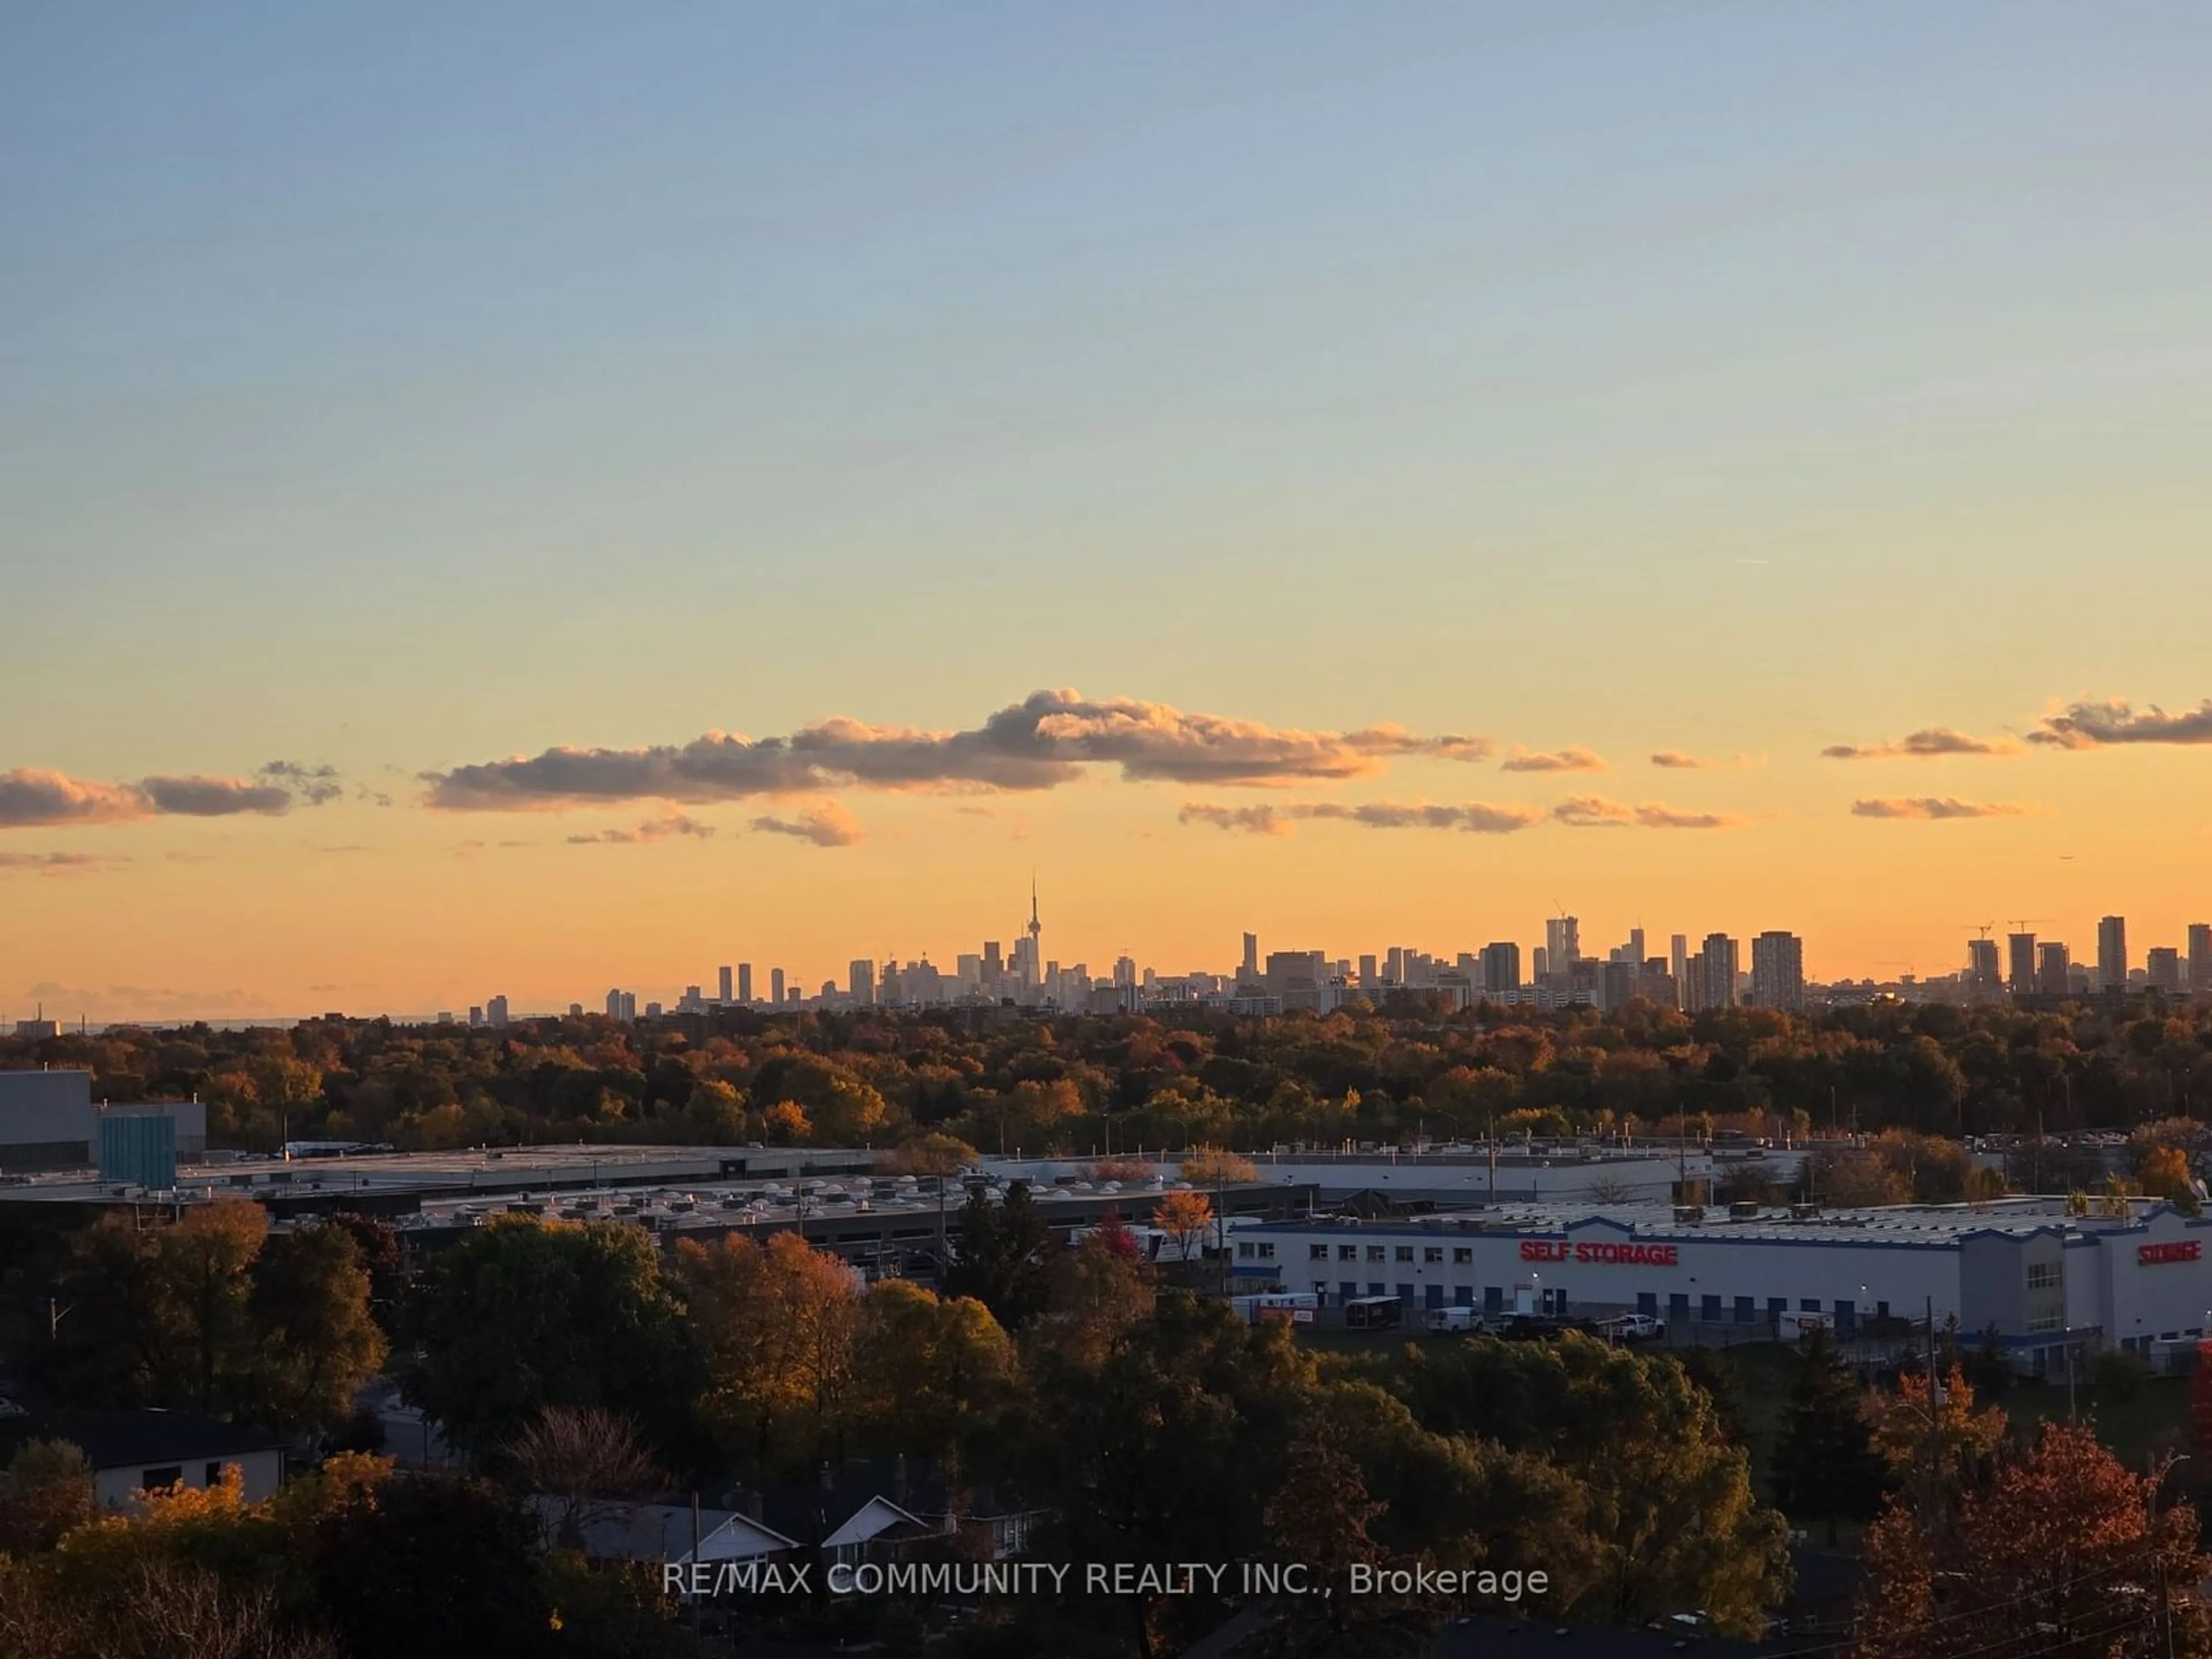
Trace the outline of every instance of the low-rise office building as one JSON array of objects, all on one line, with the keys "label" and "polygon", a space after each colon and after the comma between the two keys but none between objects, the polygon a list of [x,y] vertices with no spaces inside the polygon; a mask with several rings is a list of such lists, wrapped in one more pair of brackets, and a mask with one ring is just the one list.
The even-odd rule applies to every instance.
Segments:
[{"label": "low-rise office building", "polygon": [[1576,1316],[1641,1311],[1701,1340],[1759,1339],[1814,1317],[1846,1336],[1903,1331],[1929,1318],[1974,1334],[1993,1329],[2028,1369],[2068,1346],[2151,1352],[2158,1344],[2194,1341],[2212,1328],[2212,1268],[2203,1251],[2212,1224],[2161,1203],[2136,1203],[2127,1216],[2069,1216],[2063,1199],[2002,1200],[1984,1206],[1916,1206],[1820,1213],[1765,1210],[1749,1214],[1647,1206],[1598,1212],[1589,1206],[1522,1206],[1377,1222],[1326,1218],[1249,1224],[1235,1234],[1240,1280],[1267,1277],[1285,1290],[1316,1292],[1331,1306],[1358,1297],[1395,1296],[1411,1310],[1449,1306]]},{"label": "low-rise office building", "polygon": [[206,1109],[198,1101],[158,1101],[112,1103],[94,1101],[89,1071],[57,1068],[28,1071],[0,1071],[0,1173],[10,1174],[92,1167],[97,1160],[100,1120],[105,1116],[167,1117],[175,1124],[175,1152],[180,1157],[198,1158],[205,1152]]}]

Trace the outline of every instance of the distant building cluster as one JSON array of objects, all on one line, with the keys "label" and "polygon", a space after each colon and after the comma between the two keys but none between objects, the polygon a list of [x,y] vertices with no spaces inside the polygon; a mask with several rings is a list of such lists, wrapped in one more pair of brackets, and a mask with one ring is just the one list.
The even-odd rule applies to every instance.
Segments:
[{"label": "distant building cluster", "polygon": [[[1257,934],[1243,933],[1241,959],[1233,972],[1164,974],[1121,953],[1103,975],[1043,957],[1042,921],[1033,888],[1030,916],[1007,951],[995,939],[957,957],[950,973],[928,961],[852,959],[842,981],[824,980],[812,995],[781,968],[770,969],[765,997],[756,997],[753,964],[722,965],[713,994],[692,983],[671,1008],[615,987],[604,998],[605,1017],[621,1023],[731,1008],[842,1010],[1008,1004],[1070,1013],[1115,1013],[1193,1004],[1255,1017],[1299,1012],[1324,1012],[1401,992],[1425,993],[1460,1008],[1486,1002],[1544,1011],[1586,1007],[1613,1013],[1635,1000],[1692,1013],[1744,1006],[1795,1012],[1890,1000],[1966,1004],[2156,992],[2171,996],[2212,994],[2212,923],[2190,926],[2185,947],[2154,947],[2141,967],[2130,967],[2124,918],[2108,915],[2099,923],[2095,965],[2073,962],[2066,945],[2015,930],[2001,946],[1986,928],[1967,943],[1968,963],[1954,975],[1819,982],[1808,979],[1803,939],[1787,930],[1765,930],[1744,943],[1726,932],[1670,935],[1664,954],[1656,952],[1640,926],[1602,955],[1583,953],[1579,918],[1568,914],[1546,919],[1544,943],[1524,954],[1520,942],[1503,939],[1446,957],[1402,945],[1347,958],[1315,949],[1261,952]],[[509,1023],[504,996],[469,1009],[468,1024],[496,1029]]]}]

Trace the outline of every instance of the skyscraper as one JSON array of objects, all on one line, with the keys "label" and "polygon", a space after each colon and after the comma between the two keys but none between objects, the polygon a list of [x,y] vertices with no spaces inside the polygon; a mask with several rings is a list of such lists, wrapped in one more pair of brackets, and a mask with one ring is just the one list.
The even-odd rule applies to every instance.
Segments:
[{"label": "skyscraper", "polygon": [[726,964],[720,967],[719,972],[719,1001],[726,1006],[733,1001],[733,970],[732,966]]},{"label": "skyscraper", "polygon": [[618,988],[611,988],[606,994],[605,1006],[606,1018],[619,1022],[623,1017],[623,993]]},{"label": "skyscraper", "polygon": [[[1731,937],[1717,932],[1705,937],[1701,952],[1704,984],[1700,1006],[1706,1008],[1734,1007],[1739,1004],[1736,988],[1739,968],[1739,946]],[[1799,975],[1802,987],[1802,961]]]},{"label": "skyscraper", "polygon": [[1547,945],[1549,961],[1553,971],[1560,971],[1580,958],[1578,918],[1571,915],[1564,915],[1547,920]]},{"label": "skyscraper", "polygon": [[2015,932],[2008,935],[2009,988],[2015,997],[2034,994],[2038,983],[2038,957],[2037,937],[2033,932]]},{"label": "skyscraper", "polygon": [[2153,947],[2147,954],[2147,977],[2148,985],[2153,990],[2167,996],[2177,995],[2181,990],[2181,958],[2179,951],[2172,947]]},{"label": "skyscraper", "polygon": [[781,967],[771,969],[771,1001],[779,1006],[784,1003],[786,989],[786,974]]},{"label": "skyscraper", "polygon": [[509,1024],[509,1007],[507,997],[498,995],[489,999],[485,1006],[486,1024],[494,1028],[502,1028]]},{"label": "skyscraper", "polygon": [[1785,931],[1767,931],[1753,939],[1752,1000],[1756,1006],[1794,1012],[1802,1011],[1805,1003],[1802,939]]},{"label": "skyscraper", "polygon": [[2098,932],[2099,951],[2098,975],[2100,988],[2108,991],[2124,991],[2127,987],[2128,968],[2124,918],[2109,915],[2100,921]]},{"label": "skyscraper", "polygon": [[1243,934],[1243,954],[1238,979],[1239,985],[1257,985],[1260,981],[1261,975],[1257,934],[1248,932]]},{"label": "skyscraper", "polygon": [[750,963],[741,963],[738,965],[737,986],[737,996],[739,1002],[749,1005],[753,1001],[752,968]]},{"label": "skyscraper", "polygon": [[1669,958],[1669,972],[1680,988],[1686,988],[1686,971],[1688,955],[1686,935],[1676,933],[1670,936]]},{"label": "skyscraper", "polygon": [[874,1002],[874,966],[869,959],[852,959],[848,966],[848,983],[850,1000],[856,1006],[867,1006]]},{"label": "skyscraper", "polygon": [[1516,942],[1498,941],[1486,945],[1481,953],[1482,988],[1486,995],[1500,997],[1517,990],[1521,983],[1520,948]]},{"label": "skyscraper", "polygon": [[[1370,953],[1361,955],[1358,959],[1358,981],[1362,988],[1371,989],[1376,987],[1379,976],[1376,955]],[[1248,941],[1252,937],[1248,935]]]},{"label": "skyscraper", "polygon": [[2190,991],[2199,999],[2212,996],[2212,923],[2190,924],[2187,933],[2187,953]]},{"label": "skyscraper", "polygon": [[1968,940],[1969,960],[1968,976],[1975,993],[1983,997],[1993,996],[2002,988],[2002,978],[1999,946],[1995,940],[1984,937]]},{"label": "skyscraper", "polygon": [[2070,989],[2070,963],[2067,945],[2059,942],[2048,942],[2039,945],[2036,984],[2037,994],[2047,996],[2065,997]]}]

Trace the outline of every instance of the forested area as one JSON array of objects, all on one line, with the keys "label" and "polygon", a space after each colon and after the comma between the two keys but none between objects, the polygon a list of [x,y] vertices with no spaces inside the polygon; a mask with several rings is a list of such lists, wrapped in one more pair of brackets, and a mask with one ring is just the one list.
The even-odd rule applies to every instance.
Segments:
[{"label": "forested area", "polygon": [[0,1066],[89,1066],[97,1098],[198,1096],[208,1103],[213,1144],[270,1151],[284,1138],[388,1141],[408,1150],[541,1141],[885,1145],[941,1133],[985,1152],[1098,1153],[1162,1146],[1391,1143],[1486,1132],[1673,1131],[1680,1124],[1966,1134],[2122,1127],[2212,1111],[2212,1013],[2144,1002],[2045,1011],[1890,1005],[1802,1016],[1747,1008],[1688,1015],[1636,1003],[1612,1017],[1481,1006],[1446,1014],[1401,997],[1388,1007],[1256,1020],[1194,1011],[1173,1022],[1147,1016],[1044,1018],[1006,1010],[718,1015],[708,1022],[618,1024],[595,1015],[532,1021],[499,1031],[320,1019],[288,1030],[128,1030],[0,1046]]}]

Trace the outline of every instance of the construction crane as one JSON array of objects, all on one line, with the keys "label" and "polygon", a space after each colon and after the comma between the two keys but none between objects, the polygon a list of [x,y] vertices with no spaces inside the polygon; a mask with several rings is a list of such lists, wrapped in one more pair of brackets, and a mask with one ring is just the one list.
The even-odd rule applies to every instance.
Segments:
[{"label": "construction crane", "polygon": [[2007,921],[2008,928],[2015,933],[2039,924],[2049,922],[2055,919],[2046,918],[2023,918]]},{"label": "construction crane", "polygon": [[1973,929],[1981,939],[1987,939],[1995,924],[1994,922],[1985,922],[1982,924],[1965,924],[1964,926]]}]

